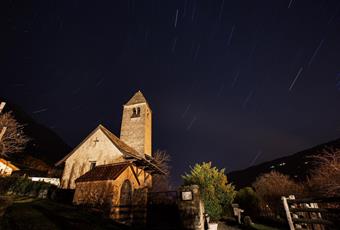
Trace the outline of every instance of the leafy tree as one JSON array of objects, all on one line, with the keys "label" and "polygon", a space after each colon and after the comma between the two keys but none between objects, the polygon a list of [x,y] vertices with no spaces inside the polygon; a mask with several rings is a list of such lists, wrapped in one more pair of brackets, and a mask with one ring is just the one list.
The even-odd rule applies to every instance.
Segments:
[{"label": "leafy tree", "polygon": [[216,220],[220,219],[225,212],[230,209],[230,205],[235,197],[236,193],[232,184],[228,183],[227,177],[225,174],[225,169],[218,170],[216,167],[212,167],[211,162],[204,162],[200,164],[197,164],[192,168],[190,173],[186,173],[182,177],[184,181],[184,185],[190,185],[195,184],[199,186],[204,204],[206,213],[208,213],[212,220]]},{"label": "leafy tree", "polygon": [[24,126],[18,123],[10,112],[2,114],[0,114],[0,133],[6,126],[6,130],[5,132],[1,138],[0,143],[0,156],[6,156],[7,154],[20,152],[24,149],[26,145],[29,140],[24,134],[23,131]]}]

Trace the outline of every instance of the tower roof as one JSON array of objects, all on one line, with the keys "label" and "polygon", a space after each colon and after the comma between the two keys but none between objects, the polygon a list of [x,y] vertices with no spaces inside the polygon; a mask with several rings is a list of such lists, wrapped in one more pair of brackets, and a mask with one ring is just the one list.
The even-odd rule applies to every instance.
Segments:
[{"label": "tower roof", "polygon": [[140,90],[134,94],[134,96],[124,105],[132,105],[141,103],[145,103],[148,104],[144,96]]}]

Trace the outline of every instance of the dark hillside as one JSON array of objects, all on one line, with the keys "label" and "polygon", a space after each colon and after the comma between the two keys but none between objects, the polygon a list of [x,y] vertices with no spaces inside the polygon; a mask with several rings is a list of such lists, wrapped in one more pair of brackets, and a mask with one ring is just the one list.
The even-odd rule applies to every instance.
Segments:
[{"label": "dark hillside", "polygon": [[262,163],[258,165],[247,168],[243,170],[235,171],[229,173],[228,176],[229,180],[235,184],[237,188],[241,188],[246,186],[250,186],[254,182],[256,178],[262,174],[275,170],[284,174],[290,175],[293,178],[300,181],[305,179],[309,172],[313,167],[311,161],[310,156],[320,153],[323,149],[329,147],[340,148],[340,138],[333,141],[328,142],[297,153],[270,161]]},{"label": "dark hillside", "polygon": [[23,153],[15,154],[9,156],[10,160],[17,163],[21,166],[26,166],[32,168],[46,168],[46,164],[53,166],[55,162],[59,160],[69,152],[70,148],[58,135],[48,128],[40,124],[35,121],[25,112],[19,107],[13,104],[7,102],[7,103],[3,112],[11,111],[18,122],[25,125],[24,132],[31,140],[26,148]]}]

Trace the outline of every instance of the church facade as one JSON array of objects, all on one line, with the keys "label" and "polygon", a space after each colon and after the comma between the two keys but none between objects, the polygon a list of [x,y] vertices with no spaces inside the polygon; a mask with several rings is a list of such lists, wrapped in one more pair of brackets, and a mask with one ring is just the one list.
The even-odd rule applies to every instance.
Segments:
[{"label": "church facade", "polygon": [[123,107],[123,111],[120,136],[120,139],[101,124],[89,134],[75,149],[56,164],[56,166],[64,165],[63,175],[61,181],[61,187],[65,189],[75,189],[75,193],[73,201],[76,204],[107,205],[111,207],[122,205],[129,205],[133,203],[133,200],[143,200],[141,191],[152,187],[152,174],[163,174],[162,170],[157,166],[152,157],[152,112],[145,98],[139,90]]}]

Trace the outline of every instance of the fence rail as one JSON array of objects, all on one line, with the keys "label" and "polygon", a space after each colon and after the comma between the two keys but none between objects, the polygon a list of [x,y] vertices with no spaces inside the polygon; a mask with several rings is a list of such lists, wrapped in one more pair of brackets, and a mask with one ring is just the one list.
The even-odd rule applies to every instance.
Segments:
[{"label": "fence rail", "polygon": [[[297,228],[301,228],[317,230],[323,230],[327,227],[330,227],[335,225],[333,222],[322,217],[329,215],[337,215],[339,218],[340,210],[340,197],[320,198],[295,199],[295,196],[292,195],[288,197],[282,197],[283,204],[286,214],[290,230],[294,230]],[[333,207],[319,207],[319,205],[323,206],[327,206],[331,205]]]},{"label": "fence rail", "polygon": [[318,212],[322,213],[323,212],[340,213],[340,209],[336,208],[290,208],[290,211],[293,212]]},{"label": "fence rail", "polygon": [[289,197],[288,196],[287,202],[291,204],[306,203],[335,203],[340,202],[340,197],[318,197],[314,198],[296,199],[289,199]]}]

